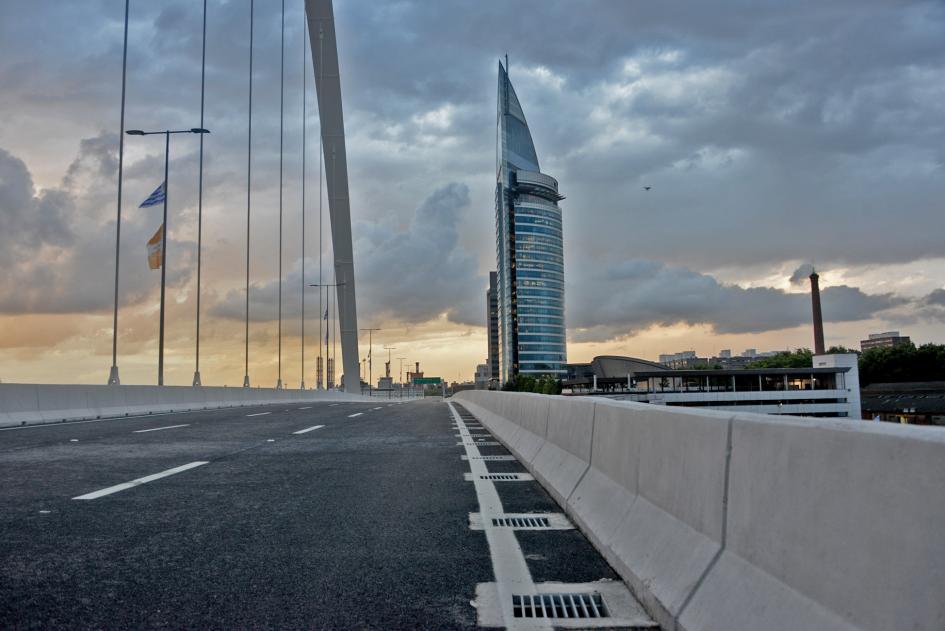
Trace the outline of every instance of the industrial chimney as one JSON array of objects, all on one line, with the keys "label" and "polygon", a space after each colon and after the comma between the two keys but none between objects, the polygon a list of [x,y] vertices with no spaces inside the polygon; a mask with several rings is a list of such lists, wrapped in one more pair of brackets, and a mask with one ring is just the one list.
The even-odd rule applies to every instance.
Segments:
[{"label": "industrial chimney", "polygon": [[814,355],[821,355],[825,353],[823,325],[819,285],[819,275],[813,270],[809,277],[811,285],[811,293],[814,336]]}]

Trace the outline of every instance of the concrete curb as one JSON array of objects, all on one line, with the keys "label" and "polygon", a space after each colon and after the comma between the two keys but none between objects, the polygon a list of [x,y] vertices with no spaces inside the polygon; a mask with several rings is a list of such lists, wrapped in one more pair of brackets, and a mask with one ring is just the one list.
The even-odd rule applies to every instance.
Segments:
[{"label": "concrete curb", "polygon": [[875,630],[903,628],[931,631],[945,629],[945,509],[945,433],[935,428],[899,427],[845,420],[811,419],[684,409],[596,399],[545,396],[546,406],[526,394],[468,391],[455,396],[512,451],[604,555],[659,624],[666,630],[793,629]]}]

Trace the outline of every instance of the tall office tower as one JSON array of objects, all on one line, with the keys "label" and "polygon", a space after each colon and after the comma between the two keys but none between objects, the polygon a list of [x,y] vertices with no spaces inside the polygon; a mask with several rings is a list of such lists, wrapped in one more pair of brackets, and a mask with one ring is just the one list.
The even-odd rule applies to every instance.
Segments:
[{"label": "tall office tower", "polygon": [[496,212],[500,382],[505,383],[518,374],[562,376],[566,374],[566,348],[564,314],[563,253],[561,211],[557,203],[565,198],[558,193],[558,183],[554,178],[541,173],[531,135],[521,106],[504,67],[500,61],[498,81]]},{"label": "tall office tower", "polygon": [[488,352],[487,366],[490,383],[495,384],[500,379],[499,360],[499,328],[498,307],[497,272],[489,272],[489,287],[486,294],[487,314]]}]

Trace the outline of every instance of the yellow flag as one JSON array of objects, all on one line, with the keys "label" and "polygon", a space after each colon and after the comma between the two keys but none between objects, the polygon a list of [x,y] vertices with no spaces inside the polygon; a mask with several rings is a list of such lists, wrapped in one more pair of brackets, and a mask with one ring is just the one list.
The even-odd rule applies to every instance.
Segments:
[{"label": "yellow flag", "polygon": [[159,269],[162,265],[163,223],[147,243],[148,255],[148,261],[150,269]]}]

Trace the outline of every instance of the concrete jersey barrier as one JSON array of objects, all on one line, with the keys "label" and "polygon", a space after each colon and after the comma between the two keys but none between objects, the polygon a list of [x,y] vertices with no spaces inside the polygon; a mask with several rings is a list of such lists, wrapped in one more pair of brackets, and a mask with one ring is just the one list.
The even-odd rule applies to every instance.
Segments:
[{"label": "concrete jersey barrier", "polygon": [[746,629],[945,630],[945,433],[935,428],[911,428],[856,421],[771,416],[685,409],[589,398],[544,396],[546,407],[533,399],[542,396],[469,390],[454,396],[516,454],[602,553],[663,628],[692,631]]},{"label": "concrete jersey barrier", "polygon": [[107,418],[252,405],[321,400],[346,401],[367,400],[360,395],[335,391],[293,390],[286,389],[167,386],[130,386],[34,384],[0,384],[0,427]]}]

